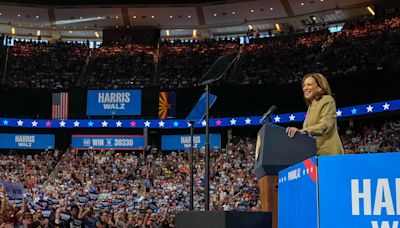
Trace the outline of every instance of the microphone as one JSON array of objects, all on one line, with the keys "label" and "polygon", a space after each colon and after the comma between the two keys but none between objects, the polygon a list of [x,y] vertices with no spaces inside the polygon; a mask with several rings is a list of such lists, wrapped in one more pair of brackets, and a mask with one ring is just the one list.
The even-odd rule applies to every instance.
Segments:
[{"label": "microphone", "polygon": [[278,108],[274,105],[272,105],[263,115],[261,120],[260,121],[261,124],[263,124],[266,118],[270,118],[268,117],[273,114],[277,109]]}]

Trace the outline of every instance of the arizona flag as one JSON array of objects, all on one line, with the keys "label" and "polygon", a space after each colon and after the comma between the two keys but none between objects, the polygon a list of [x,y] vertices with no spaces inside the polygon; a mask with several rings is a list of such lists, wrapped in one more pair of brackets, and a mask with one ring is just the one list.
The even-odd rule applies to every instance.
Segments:
[{"label": "arizona flag", "polygon": [[176,96],[174,92],[160,92],[159,97],[159,110],[158,114],[159,118],[164,119],[168,117],[174,117],[176,114]]}]

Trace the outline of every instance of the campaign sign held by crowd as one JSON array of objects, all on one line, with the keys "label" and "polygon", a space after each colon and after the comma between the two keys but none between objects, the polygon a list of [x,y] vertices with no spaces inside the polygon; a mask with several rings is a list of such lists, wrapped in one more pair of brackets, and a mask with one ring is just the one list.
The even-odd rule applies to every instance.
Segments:
[{"label": "campaign sign held by crowd", "polygon": [[87,97],[87,115],[92,116],[107,116],[130,115],[141,115],[141,90],[88,90]]},{"label": "campaign sign held by crowd", "polygon": [[104,149],[125,150],[144,150],[144,135],[72,135],[72,148],[77,149]]},{"label": "campaign sign held by crowd", "polygon": [[[191,146],[191,136],[189,135],[162,135],[162,139],[161,137],[162,142],[161,149],[164,150],[190,150]],[[194,148],[198,148],[203,149],[205,145],[205,140],[206,138],[204,134],[197,134],[193,135],[193,142]],[[220,149],[221,147],[221,135],[219,134],[210,134],[210,149]]]},{"label": "campaign sign held by crowd", "polygon": [[54,135],[46,134],[6,134],[0,133],[0,149],[54,149],[54,145],[55,139]]},{"label": "campaign sign held by crowd", "polygon": [[4,182],[0,182],[0,185],[5,189],[6,195],[9,200],[22,200],[23,198],[24,188],[22,183],[14,183]]}]

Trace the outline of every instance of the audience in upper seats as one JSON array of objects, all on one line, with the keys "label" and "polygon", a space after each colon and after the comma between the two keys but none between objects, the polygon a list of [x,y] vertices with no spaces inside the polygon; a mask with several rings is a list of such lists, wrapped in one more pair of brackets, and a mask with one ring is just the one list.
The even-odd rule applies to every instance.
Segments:
[{"label": "audience in upper seats", "polygon": [[[85,45],[58,42],[54,44],[27,42],[16,42],[16,45],[10,48],[7,64],[6,77],[6,83],[9,87],[32,88],[66,89],[75,87],[82,88],[114,89],[137,88],[148,86],[158,86],[165,89],[196,86],[201,78],[218,57],[238,51],[240,47],[237,41],[219,40],[206,40],[189,43],[177,40],[173,43],[163,42],[157,47],[117,43],[91,50]],[[309,72],[320,72],[329,77],[345,76],[360,71],[388,69],[400,71],[400,16],[387,19],[367,19],[354,22],[348,22],[341,32],[331,34],[326,30],[294,35],[252,39],[250,44],[243,45],[242,54],[235,74],[231,74],[230,81],[239,84],[281,84],[294,82],[300,80],[302,76]],[[3,68],[6,60],[3,46],[0,50],[0,61]]]}]

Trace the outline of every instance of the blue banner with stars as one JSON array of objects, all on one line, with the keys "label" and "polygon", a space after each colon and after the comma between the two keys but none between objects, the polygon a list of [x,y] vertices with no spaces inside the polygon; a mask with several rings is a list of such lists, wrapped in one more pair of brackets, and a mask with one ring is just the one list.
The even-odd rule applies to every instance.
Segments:
[{"label": "blue banner with stars", "polygon": [[[131,120],[123,119],[99,119],[95,120],[79,119],[60,120],[38,119],[3,118],[2,118],[0,118],[0,127],[33,128],[152,128],[156,129],[171,128],[181,129],[190,127],[190,124],[185,119],[129,119]],[[392,100],[348,107],[338,108],[336,113],[338,118],[342,118],[356,116],[400,110],[400,99],[396,100]],[[247,116],[243,117],[210,118],[210,127],[223,127],[246,126],[253,126],[260,125],[261,116]],[[271,115],[272,123],[278,123],[301,122],[305,120],[305,112],[298,112],[294,113],[290,113]],[[204,120],[195,124],[195,128],[200,128],[205,127],[206,121]]]}]

